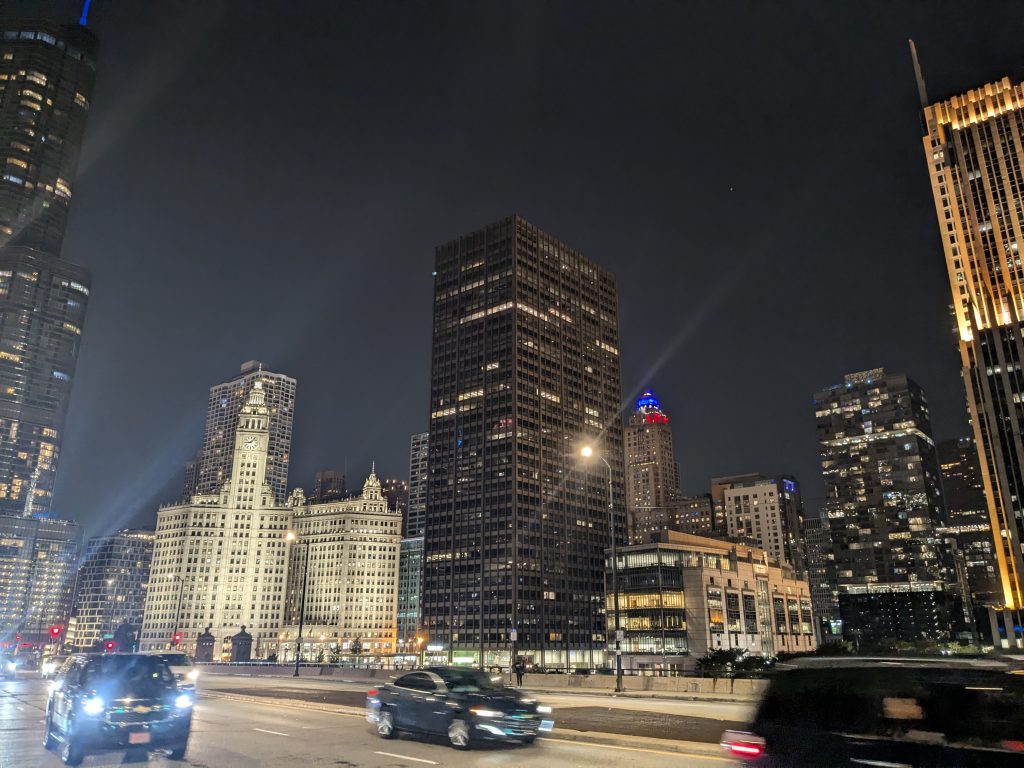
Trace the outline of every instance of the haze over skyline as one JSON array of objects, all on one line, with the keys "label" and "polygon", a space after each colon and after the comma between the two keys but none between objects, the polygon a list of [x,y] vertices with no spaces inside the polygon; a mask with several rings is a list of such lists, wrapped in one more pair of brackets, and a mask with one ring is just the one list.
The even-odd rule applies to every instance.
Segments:
[{"label": "haze over skyline", "polygon": [[[703,492],[712,474],[793,472],[802,482],[809,511],[816,511],[822,494],[811,395],[849,372],[876,367],[910,374],[928,393],[936,440],[966,434],[966,417],[942,257],[921,146],[917,96],[906,39],[915,38],[932,100],[1004,76],[1021,79],[1020,20],[1009,4],[989,3],[989,27],[964,23],[980,16],[977,4],[836,7],[794,3],[789,14],[751,2],[742,13],[708,4],[651,3],[624,14],[608,4],[387,3],[338,7],[299,1],[277,9],[222,2],[192,6],[95,3],[91,19],[101,43],[96,86],[63,256],[92,270],[93,284],[54,508],[92,531],[152,522],[158,504],[177,499],[184,464],[201,441],[207,391],[252,357],[298,380],[290,485],[310,485],[317,468],[345,468],[357,488],[375,458],[380,476],[406,476],[409,435],[427,429],[433,246],[515,211],[618,275],[624,407],[644,388],[652,387],[671,418],[684,492]],[[77,16],[72,3],[12,2],[5,14]]]}]

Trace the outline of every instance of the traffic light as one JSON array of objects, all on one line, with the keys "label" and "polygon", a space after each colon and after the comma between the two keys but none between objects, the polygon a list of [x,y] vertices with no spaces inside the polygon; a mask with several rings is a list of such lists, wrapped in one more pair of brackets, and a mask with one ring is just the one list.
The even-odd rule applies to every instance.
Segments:
[{"label": "traffic light", "polygon": [[52,639],[56,639],[60,635],[62,631],[62,626],[53,626],[49,628],[49,632]]},{"label": "traffic light", "polygon": [[106,652],[111,652],[115,649],[116,645],[115,641],[107,641],[104,645]]},{"label": "traffic light", "polygon": [[182,634],[179,632],[175,632],[172,638],[172,646],[177,646],[180,642],[182,638]]}]

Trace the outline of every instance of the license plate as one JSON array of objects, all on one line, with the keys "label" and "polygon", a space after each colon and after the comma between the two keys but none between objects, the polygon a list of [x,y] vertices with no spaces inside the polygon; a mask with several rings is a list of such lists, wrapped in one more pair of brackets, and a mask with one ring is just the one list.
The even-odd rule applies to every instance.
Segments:
[{"label": "license plate", "polygon": [[553,730],[554,722],[553,720],[542,720],[538,730],[548,732]]},{"label": "license plate", "polygon": [[129,744],[145,744],[150,742],[150,732],[134,732],[129,734]]}]

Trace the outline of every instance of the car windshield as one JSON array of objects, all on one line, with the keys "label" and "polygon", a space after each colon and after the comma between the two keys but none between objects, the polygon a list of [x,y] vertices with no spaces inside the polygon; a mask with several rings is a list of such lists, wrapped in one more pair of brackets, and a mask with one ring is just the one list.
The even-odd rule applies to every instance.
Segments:
[{"label": "car windshield", "polygon": [[166,664],[159,657],[110,655],[88,661],[84,671],[83,684],[87,687],[101,689],[112,695],[146,698],[157,695],[169,685],[174,685],[174,678]]},{"label": "car windshield", "polygon": [[170,654],[164,654],[154,655],[154,657],[162,660],[170,666],[191,666],[192,664],[189,658],[184,654],[179,653],[175,654],[168,653]]},{"label": "car windshield", "polygon": [[497,690],[503,687],[501,680],[495,681],[484,671],[476,669],[445,669],[433,670],[445,683],[449,690],[456,692],[475,692]]}]

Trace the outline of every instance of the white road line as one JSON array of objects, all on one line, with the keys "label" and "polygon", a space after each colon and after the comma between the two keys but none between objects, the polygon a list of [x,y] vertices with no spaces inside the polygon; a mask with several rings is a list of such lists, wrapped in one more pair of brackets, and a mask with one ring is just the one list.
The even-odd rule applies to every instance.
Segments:
[{"label": "white road line", "polygon": [[254,727],[253,730],[256,731],[269,734],[288,737],[290,735],[288,734],[275,731],[263,729]]},{"label": "white road line", "polygon": [[379,751],[375,751],[374,754],[398,758],[431,765],[438,765],[439,763],[435,761],[397,754]]}]

